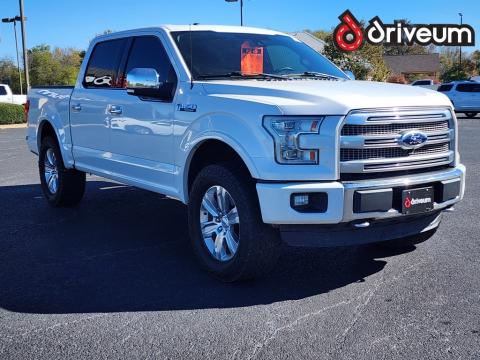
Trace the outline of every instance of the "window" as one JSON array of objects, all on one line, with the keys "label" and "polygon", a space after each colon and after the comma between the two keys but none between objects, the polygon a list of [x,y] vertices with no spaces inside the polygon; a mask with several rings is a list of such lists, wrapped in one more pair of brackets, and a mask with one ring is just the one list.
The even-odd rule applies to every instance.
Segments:
[{"label": "window", "polygon": [[7,92],[5,86],[0,86],[0,96],[7,95]]},{"label": "window", "polygon": [[439,86],[438,91],[441,92],[447,92],[451,90],[453,86],[452,84],[445,84],[447,85],[443,85]]},{"label": "window", "polygon": [[[125,74],[128,74],[129,71],[135,68],[152,68],[156,70],[159,75],[159,81],[168,84],[175,84],[176,86],[177,78],[175,72],[167,54],[162,44],[158,38],[151,36],[146,36],[144,37],[136,37],[133,42],[127,63]],[[174,91],[175,86],[173,86]]]},{"label": "window", "polygon": [[126,43],[126,39],[118,39],[109,41],[101,42],[96,45],[91,55],[84,78],[84,86],[96,88],[117,88],[121,85],[117,78],[118,71]]},{"label": "window", "polygon": [[474,92],[475,84],[470,84],[466,83],[468,84],[458,84],[456,88],[457,91],[462,92]]},{"label": "window", "polygon": [[209,77],[241,72],[246,73],[243,69],[243,51],[245,44],[248,44],[248,49],[254,52],[255,58],[260,58],[260,68],[265,73],[278,75],[301,74],[307,72],[317,72],[331,75],[344,79],[348,78],[344,73],[323,56],[305,44],[289,36],[281,35],[238,33],[207,31],[181,31],[170,33],[195,79],[205,79]]},{"label": "window", "polygon": [[417,86],[420,85],[431,85],[431,81],[429,80],[418,80],[420,81],[416,81],[412,84]]}]

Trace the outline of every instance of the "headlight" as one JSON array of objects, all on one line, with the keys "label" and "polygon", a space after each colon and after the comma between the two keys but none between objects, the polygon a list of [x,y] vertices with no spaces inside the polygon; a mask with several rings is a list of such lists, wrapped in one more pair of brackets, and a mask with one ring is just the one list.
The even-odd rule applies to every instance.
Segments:
[{"label": "headlight", "polygon": [[269,133],[273,137],[275,146],[275,158],[278,163],[283,164],[318,164],[319,158],[319,153],[318,149],[302,149],[299,145],[299,137],[303,135],[314,134],[318,134],[323,117],[267,116],[263,120],[263,126]]}]

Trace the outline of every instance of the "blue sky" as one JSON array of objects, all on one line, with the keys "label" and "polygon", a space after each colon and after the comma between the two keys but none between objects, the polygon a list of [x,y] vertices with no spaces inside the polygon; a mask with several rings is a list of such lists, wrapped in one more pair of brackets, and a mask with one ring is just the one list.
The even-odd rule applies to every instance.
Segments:
[{"label": "blue sky", "polygon": [[[121,30],[165,23],[174,24],[186,24],[194,22],[205,24],[222,24],[235,25],[239,23],[239,5],[235,3],[227,3],[223,0],[38,0],[24,0],[27,19],[27,45],[30,47],[44,43],[60,47],[70,47],[85,49],[92,38],[106,29]],[[480,49],[480,0],[415,0],[389,1],[357,0],[353,1],[339,0],[334,2],[318,0],[244,0],[244,20],[246,25],[269,28],[284,31],[330,29],[338,24],[338,17],[345,9],[350,9],[357,18],[368,20],[378,14],[385,23],[400,18],[408,18],[414,23],[459,23],[458,11],[464,13],[464,23],[470,24],[476,31],[476,49]],[[0,24],[0,58],[14,56],[15,48],[12,24]],[[1,0],[0,18],[18,15],[18,0]],[[464,48],[468,51],[473,48]]]}]

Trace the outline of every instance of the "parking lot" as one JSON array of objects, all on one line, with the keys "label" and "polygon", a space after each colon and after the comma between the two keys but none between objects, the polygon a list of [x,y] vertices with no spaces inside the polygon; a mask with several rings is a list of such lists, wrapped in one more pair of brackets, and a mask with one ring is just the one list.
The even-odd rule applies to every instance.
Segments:
[{"label": "parking lot", "polygon": [[189,249],[185,207],[180,203],[156,194],[116,184],[97,177],[89,177],[86,195],[80,207],[72,209],[52,209],[43,199],[39,185],[35,156],[27,151],[24,139],[25,129],[0,130],[0,359],[133,358],[243,358],[420,359],[480,359],[480,214],[478,203],[480,196],[480,118],[472,119],[459,118],[461,160],[467,167],[467,184],[465,200],[457,206],[455,212],[446,214],[440,230],[428,241],[400,252],[393,252],[377,245],[329,249],[283,249],[281,259],[270,277],[253,282],[234,284],[220,283],[199,270]]}]

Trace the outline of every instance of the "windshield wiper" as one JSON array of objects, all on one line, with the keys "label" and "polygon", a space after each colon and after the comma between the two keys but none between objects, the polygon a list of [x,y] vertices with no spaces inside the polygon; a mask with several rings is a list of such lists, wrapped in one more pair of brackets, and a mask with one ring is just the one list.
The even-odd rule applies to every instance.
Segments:
[{"label": "windshield wiper", "polygon": [[233,71],[233,72],[222,74],[203,74],[196,77],[198,79],[202,79],[206,80],[211,79],[225,78],[246,79],[280,79],[285,80],[284,76],[272,74],[265,73],[249,74],[245,74],[239,71]]},{"label": "windshield wiper", "polygon": [[344,78],[343,78],[329,74],[318,72],[310,71],[306,71],[302,73],[289,74],[283,75],[286,77],[307,77],[320,78],[329,79],[344,80]]}]

